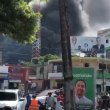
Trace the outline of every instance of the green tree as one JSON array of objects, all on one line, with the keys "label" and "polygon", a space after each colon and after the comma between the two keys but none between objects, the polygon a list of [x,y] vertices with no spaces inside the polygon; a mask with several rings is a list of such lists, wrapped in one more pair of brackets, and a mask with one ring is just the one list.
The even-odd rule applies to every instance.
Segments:
[{"label": "green tree", "polygon": [[36,64],[43,64],[45,62],[49,62],[47,61],[57,59],[61,58],[56,55],[46,54],[48,55],[42,56],[37,58],[37,57],[33,59],[32,60],[33,63]]},{"label": "green tree", "polygon": [[42,64],[44,61],[44,57],[42,55],[41,57],[37,57],[32,59],[32,62],[35,64]]},{"label": "green tree", "polygon": [[28,43],[33,43],[31,42],[35,39],[35,35],[37,31],[38,33],[39,27],[38,19],[41,18],[41,14],[39,13],[34,13],[31,6],[30,8],[27,3],[28,2],[32,0],[0,0],[0,33],[4,35],[9,35],[10,37],[18,42],[25,44]]},{"label": "green tree", "polygon": [[86,52],[85,57],[97,57],[97,54],[93,53],[87,53]]},{"label": "green tree", "polygon": [[56,55],[55,55],[48,54],[44,56],[44,62],[49,62],[47,61],[57,59],[61,58]]},{"label": "green tree", "polygon": [[24,66],[31,66],[35,64],[32,62],[24,62]]},{"label": "green tree", "polygon": [[70,56],[73,57],[79,57],[81,56],[75,55]]}]

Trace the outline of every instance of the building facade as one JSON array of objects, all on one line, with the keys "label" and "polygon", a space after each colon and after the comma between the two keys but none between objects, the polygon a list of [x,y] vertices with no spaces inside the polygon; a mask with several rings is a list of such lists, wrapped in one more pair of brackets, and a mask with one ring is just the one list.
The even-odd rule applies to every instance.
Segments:
[{"label": "building facade", "polygon": [[30,86],[29,84],[29,89],[32,90],[34,90],[32,88],[32,84],[35,83],[36,87],[36,91],[38,91],[46,88],[50,88],[51,84],[50,80],[48,78],[48,73],[51,73],[52,71],[52,64],[45,63],[43,64],[39,64],[28,67],[29,68],[30,68],[35,71],[31,71],[29,75],[29,81],[31,81]]},{"label": "building facade", "polygon": [[[106,91],[110,91],[110,59],[101,58],[93,57],[73,57],[72,60],[72,67],[79,67],[88,68],[93,67],[91,68],[96,68],[97,73],[97,77],[96,84],[97,92],[101,92],[102,90],[102,82],[103,84],[102,77],[102,68],[104,71],[104,75],[105,89]],[[63,60],[60,59],[56,60],[52,60],[48,62],[53,65],[53,69],[52,73],[48,73],[48,79],[52,80],[53,85],[51,86],[56,86],[60,88],[62,85],[63,87],[63,81],[62,83],[63,78],[63,74],[62,61]]]},{"label": "building facade", "polygon": [[9,81],[10,75],[8,71],[8,68],[4,66],[0,66],[0,89],[3,89],[8,88]]}]

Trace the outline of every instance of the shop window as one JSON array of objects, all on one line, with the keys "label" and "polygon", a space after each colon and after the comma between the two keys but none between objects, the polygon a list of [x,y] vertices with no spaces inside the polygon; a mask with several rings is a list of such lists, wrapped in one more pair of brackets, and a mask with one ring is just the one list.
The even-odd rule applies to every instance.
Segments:
[{"label": "shop window", "polygon": [[103,69],[106,70],[106,64],[103,64],[99,63],[99,69]]},{"label": "shop window", "polygon": [[89,63],[85,63],[84,66],[85,67],[89,67]]},{"label": "shop window", "polygon": [[57,68],[57,72],[62,72],[63,70],[62,65],[58,65]]},{"label": "shop window", "polygon": [[109,41],[110,40],[106,39],[106,43],[109,43]]},{"label": "shop window", "polygon": [[2,89],[2,84],[0,82],[0,89]]}]

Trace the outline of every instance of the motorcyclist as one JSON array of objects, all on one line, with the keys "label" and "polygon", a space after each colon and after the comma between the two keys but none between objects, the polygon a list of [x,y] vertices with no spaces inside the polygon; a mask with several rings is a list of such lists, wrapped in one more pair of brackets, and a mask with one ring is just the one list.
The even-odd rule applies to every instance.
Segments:
[{"label": "motorcyclist", "polygon": [[48,92],[48,97],[46,97],[46,99],[45,103],[47,107],[52,107],[52,109],[55,103],[54,97],[52,97],[52,92]]},{"label": "motorcyclist", "polygon": [[62,102],[60,101],[60,97],[57,97],[57,102],[55,104],[55,110],[62,110]]},{"label": "motorcyclist", "polygon": [[63,105],[61,106],[64,106],[64,91],[61,87],[60,91],[60,95],[58,97],[62,103]]},{"label": "motorcyclist", "polygon": [[43,105],[40,101],[36,99],[36,95],[32,95],[32,99],[31,99],[29,103],[28,101],[29,106],[28,104],[28,110],[36,109],[37,108],[39,110],[39,106],[43,106]]},{"label": "motorcyclist", "polygon": [[100,98],[101,102],[100,107],[101,109],[105,109],[109,108],[109,103],[110,99],[108,93],[107,92],[103,92],[102,94],[101,92],[101,97]]}]

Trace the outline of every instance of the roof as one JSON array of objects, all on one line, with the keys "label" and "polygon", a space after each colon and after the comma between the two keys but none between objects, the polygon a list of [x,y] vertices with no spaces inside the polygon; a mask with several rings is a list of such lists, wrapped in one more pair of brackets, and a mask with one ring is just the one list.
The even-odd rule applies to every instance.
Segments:
[{"label": "roof", "polygon": [[[98,57],[72,57],[72,60],[79,60],[77,59],[82,60],[80,59],[85,60],[95,60],[102,61],[102,58]],[[62,62],[62,59],[56,59],[54,60],[50,60],[47,62],[51,63],[58,62]],[[103,60],[108,62],[109,61],[110,63],[110,59],[106,58],[103,59]]]},{"label": "roof", "polygon": [[18,89],[3,89],[5,90],[0,90],[0,92],[12,92],[16,93],[20,90]]}]

